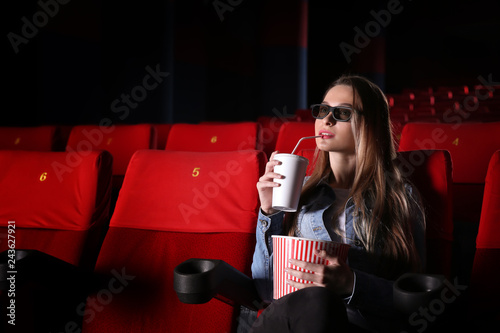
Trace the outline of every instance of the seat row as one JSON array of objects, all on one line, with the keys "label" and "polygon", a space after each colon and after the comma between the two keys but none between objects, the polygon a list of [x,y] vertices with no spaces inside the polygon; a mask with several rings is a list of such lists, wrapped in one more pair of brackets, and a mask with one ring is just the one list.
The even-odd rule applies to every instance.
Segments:
[{"label": "seat row", "polygon": [[[84,332],[199,332],[236,331],[238,308],[215,299],[205,304],[193,305],[180,303],[172,287],[173,269],[189,258],[221,259],[249,276],[255,241],[255,227],[259,202],[255,184],[263,172],[267,158],[262,151],[203,152],[139,150],[131,158],[116,207],[109,222],[105,217],[109,210],[112,166],[110,154],[104,151],[89,152],[76,162],[68,152],[0,151],[0,252],[4,250],[2,260],[7,261],[6,251],[16,248],[19,255],[11,262],[16,268],[18,281],[0,293],[2,304],[7,304],[13,297],[8,288],[16,290],[17,316],[25,332],[38,331],[41,327],[58,332],[81,327]],[[449,228],[451,221],[451,156],[446,150],[418,150],[398,153],[400,169],[412,180],[422,195],[427,213],[427,250],[428,272],[442,274],[450,278],[451,241]],[[490,160],[486,176],[486,184],[470,293],[486,309],[475,315],[483,316],[497,309],[496,300],[500,295],[495,279],[500,243],[498,216],[500,204],[500,151],[496,151]],[[36,266],[37,257],[29,253],[23,255],[22,249],[37,250],[90,274],[91,278],[63,280],[58,273],[57,285],[51,285],[52,261]],[[67,296],[76,292],[75,300]],[[491,314],[480,320],[491,320]],[[476,309],[478,302],[470,300]],[[85,290],[83,297],[78,291]]]},{"label": "seat row", "polygon": [[459,117],[463,121],[473,121],[488,122],[500,120],[500,86],[477,86],[473,87],[463,86],[457,87],[439,87],[435,90],[431,89],[419,90],[405,89],[399,94],[388,94],[387,96],[391,111],[391,116],[394,121],[403,123],[419,121],[450,122]]},{"label": "seat row", "polygon": [[[454,168],[453,175],[455,198],[455,219],[478,222],[487,163],[495,150],[500,149],[500,122],[483,123],[454,122],[445,124],[437,123],[408,123],[402,128],[399,145],[399,151],[422,149],[444,149],[451,153]],[[306,121],[288,121],[282,118],[266,118],[267,121],[224,124],[215,124],[209,123],[193,125],[187,124],[162,125],[165,149],[180,151],[219,151],[264,150],[268,158],[272,151],[277,150],[284,153],[290,153],[302,137],[315,135],[313,125]],[[94,149],[107,150],[113,157],[113,188],[119,190],[131,157],[138,149],[153,149],[157,147],[157,139],[158,125],[117,125],[112,127],[90,126],[77,126],[71,129],[65,150],[71,153],[72,159],[77,160],[87,151]],[[44,136],[39,132],[54,133],[47,127],[32,129],[34,134],[23,137],[19,140],[30,137],[34,143],[44,141]],[[316,145],[314,140],[303,140],[297,149],[315,149]],[[10,131],[0,128],[0,136],[11,138],[2,142],[11,142],[15,131],[11,127]],[[12,146],[3,145],[1,149],[12,149]],[[21,129],[27,133],[29,129]]]}]

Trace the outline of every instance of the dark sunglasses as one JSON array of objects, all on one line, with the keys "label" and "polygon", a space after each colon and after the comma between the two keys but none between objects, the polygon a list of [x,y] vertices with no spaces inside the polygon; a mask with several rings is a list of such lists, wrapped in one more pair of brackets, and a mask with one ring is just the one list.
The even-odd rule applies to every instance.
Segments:
[{"label": "dark sunglasses", "polygon": [[335,120],[341,122],[346,122],[350,120],[354,110],[350,107],[344,106],[336,107],[332,107],[328,105],[322,104],[315,104],[311,106],[312,116],[317,119],[323,119],[331,112]]}]

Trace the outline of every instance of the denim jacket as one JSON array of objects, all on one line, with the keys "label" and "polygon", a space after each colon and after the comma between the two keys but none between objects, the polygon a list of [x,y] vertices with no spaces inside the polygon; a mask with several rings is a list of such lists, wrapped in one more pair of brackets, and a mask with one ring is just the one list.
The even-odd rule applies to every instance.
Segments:
[{"label": "denim jacket", "polygon": [[[350,197],[345,205],[345,230],[347,242],[350,246],[348,257],[348,263],[354,273],[355,278],[353,291],[351,295],[343,300],[351,307],[363,314],[385,317],[393,313],[393,281],[382,278],[375,275],[376,267],[372,256],[369,256],[361,241],[356,237],[353,226],[356,222],[354,202]],[[271,235],[280,235],[284,232],[282,225],[284,217],[284,212],[279,212],[266,217],[260,210],[257,224],[256,233],[257,241],[252,264],[252,273],[255,284],[261,298],[268,302],[272,301],[273,291],[273,256]],[[335,194],[333,190],[324,180],[317,184],[316,194],[310,202],[300,208],[297,223],[297,230],[295,236],[312,239],[331,240],[323,220],[323,214],[332,204],[335,200]],[[418,252],[423,264],[425,259],[425,233],[422,214],[416,218],[413,224],[413,235]],[[416,196],[409,184],[406,189],[412,197]]]}]

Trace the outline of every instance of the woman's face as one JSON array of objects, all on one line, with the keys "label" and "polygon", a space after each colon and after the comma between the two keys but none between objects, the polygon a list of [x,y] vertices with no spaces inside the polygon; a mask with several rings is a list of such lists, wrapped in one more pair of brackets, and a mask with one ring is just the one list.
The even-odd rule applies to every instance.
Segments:
[{"label": "woman's face", "polygon": [[[323,136],[315,139],[317,146],[320,150],[332,152],[340,152],[348,154],[355,154],[355,142],[350,120],[346,122],[340,122],[335,120],[331,112],[323,119],[316,119],[315,124],[315,134]],[[345,85],[337,85],[330,89],[327,93],[322,103],[333,107],[338,106],[348,106],[353,108],[353,91],[352,87]]]}]

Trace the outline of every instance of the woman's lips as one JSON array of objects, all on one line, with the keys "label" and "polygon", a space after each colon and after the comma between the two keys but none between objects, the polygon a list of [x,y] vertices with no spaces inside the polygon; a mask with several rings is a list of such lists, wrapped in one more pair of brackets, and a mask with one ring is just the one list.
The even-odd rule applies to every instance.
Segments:
[{"label": "woman's lips", "polygon": [[334,137],[334,134],[328,131],[320,131],[319,134],[320,135],[322,139],[329,139]]}]

